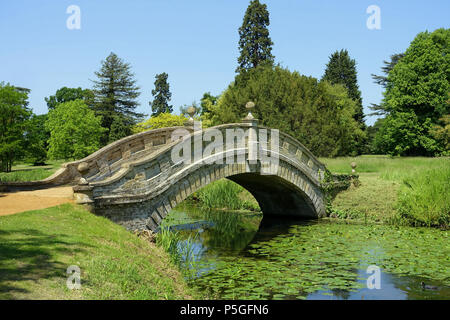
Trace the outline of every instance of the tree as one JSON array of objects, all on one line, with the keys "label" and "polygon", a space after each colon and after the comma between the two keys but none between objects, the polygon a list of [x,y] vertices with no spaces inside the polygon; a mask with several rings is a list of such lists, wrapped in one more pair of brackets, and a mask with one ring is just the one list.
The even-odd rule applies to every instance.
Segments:
[{"label": "tree", "polygon": [[94,100],[94,94],[92,90],[86,89],[82,89],[81,87],[75,88],[62,87],[56,91],[55,95],[50,96],[45,98],[48,107],[48,111],[54,109],[58,104],[79,99],[83,99],[88,106],[92,107]]},{"label": "tree", "polygon": [[438,29],[433,32],[423,32],[418,34],[407,49],[404,55],[387,75],[386,88],[381,106],[387,114],[386,119],[376,138],[377,143],[384,147],[385,152],[398,155],[438,155],[446,152],[444,144],[439,144],[433,132],[433,127],[439,123],[439,119],[443,118],[450,113],[450,101],[449,97],[450,87],[450,29]]},{"label": "tree", "polygon": [[266,4],[262,4],[257,0],[252,0],[247,9],[244,17],[242,26],[239,29],[239,47],[240,55],[238,58],[238,66],[236,70],[237,73],[254,68],[262,64],[266,64],[273,65],[274,57],[271,52],[273,43],[269,35],[268,27],[270,23],[269,18],[269,14]]},{"label": "tree", "polygon": [[420,155],[431,156],[435,154],[438,149],[438,146],[435,140],[428,133],[432,128],[432,124],[429,118],[425,122],[421,122],[415,113],[411,112],[395,112],[395,113],[388,115],[384,120],[381,127],[376,134],[374,142],[376,149],[385,154],[408,156],[416,156]]},{"label": "tree", "polygon": [[24,154],[24,133],[26,129],[28,120],[31,115],[31,112],[27,106],[28,94],[26,90],[22,90],[2,82],[0,84],[0,170],[6,172],[10,172],[12,167],[13,162]]},{"label": "tree", "polygon": [[156,116],[162,113],[171,113],[173,110],[173,106],[168,104],[171,99],[171,93],[169,89],[169,84],[167,81],[168,77],[168,73],[162,73],[155,76],[156,79],[154,83],[155,87],[152,91],[154,98],[153,102],[149,103],[152,109],[152,116]]},{"label": "tree", "polygon": [[47,158],[48,145],[48,141],[50,137],[50,132],[46,129],[45,124],[47,120],[47,114],[39,115],[33,114],[29,120],[27,126],[26,132],[24,133],[26,156],[26,160],[30,162],[34,165],[44,165]]},{"label": "tree", "polygon": [[435,124],[431,130],[431,133],[435,139],[441,146],[441,150],[443,150],[442,154],[445,156],[450,156],[450,114],[447,114],[440,118],[437,124]]},{"label": "tree", "polygon": [[100,146],[100,139],[105,130],[101,125],[101,117],[95,116],[94,112],[81,100],[76,100],[58,104],[55,109],[51,110],[48,114],[48,119],[45,125],[50,134],[48,156],[53,159],[80,159],[96,151]]},{"label": "tree", "polygon": [[361,124],[362,128],[365,128],[364,117],[361,94],[357,81],[356,63],[354,59],[351,59],[347,50],[343,49],[339,51],[334,52],[330,57],[323,76],[321,80],[326,80],[333,84],[342,84],[348,91],[349,97],[356,101],[358,107],[355,113],[354,118]]},{"label": "tree", "polygon": [[131,134],[131,127],[140,120],[144,115],[135,111],[138,105],[137,98],[140,94],[134,75],[131,71],[130,65],[126,63],[115,54],[111,53],[102,63],[101,70],[95,73],[98,79],[93,81],[95,99],[93,109],[96,115],[102,117],[102,127],[107,129],[101,138],[101,144],[102,146]]},{"label": "tree", "polygon": [[214,115],[217,114],[218,102],[220,96],[213,96],[208,92],[203,94],[203,96],[200,102],[201,109],[200,116],[202,123],[203,127],[209,127],[213,125],[214,121]]},{"label": "tree", "polygon": [[[353,117],[357,106],[355,101],[348,97],[346,89],[341,85],[332,85],[326,81],[319,82],[314,78],[301,75],[278,66],[274,67],[261,66],[251,70],[244,75],[238,74],[235,80],[220,97],[217,103],[217,107],[212,108],[212,115],[209,119],[212,125],[224,123],[240,122],[247,114],[245,104],[249,101],[254,101],[256,106],[252,113],[261,125],[278,129],[293,136],[303,143],[315,154],[321,156],[333,156],[346,155],[354,153],[358,142],[364,138],[364,133]],[[246,77],[246,81],[240,81],[240,77]]]},{"label": "tree", "polygon": [[182,115],[176,115],[169,113],[161,113],[161,114],[154,116],[147,120],[143,122],[139,123],[133,127],[133,133],[137,133],[155,129],[168,127],[183,126],[187,119]]},{"label": "tree", "polygon": [[[372,78],[373,78],[375,83],[382,86],[382,87],[386,89],[388,82],[388,77],[387,77],[389,73],[403,56],[404,56],[404,52],[399,54],[394,54],[390,56],[390,61],[383,61],[384,66],[381,69],[384,74],[384,77],[383,75],[379,76],[380,75],[371,74]],[[386,112],[383,107],[382,105],[378,105],[373,103],[371,103],[370,109],[374,111],[374,112],[369,115],[382,115],[386,114]]]}]

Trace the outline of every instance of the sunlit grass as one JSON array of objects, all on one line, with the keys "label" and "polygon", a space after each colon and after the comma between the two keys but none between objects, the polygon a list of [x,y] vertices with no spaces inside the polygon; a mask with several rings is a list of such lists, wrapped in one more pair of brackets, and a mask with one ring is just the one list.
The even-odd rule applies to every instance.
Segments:
[{"label": "sunlit grass", "polygon": [[[184,299],[192,297],[192,293],[187,287],[180,273],[162,248],[134,235],[121,226],[116,224],[105,218],[94,215],[77,206],[66,204],[57,207],[0,217],[0,299]],[[72,265],[80,266],[81,272],[81,290],[69,290],[66,286],[67,275],[65,270]]]},{"label": "sunlit grass", "polygon": [[50,176],[60,168],[62,164],[67,161],[61,160],[47,160],[46,165],[42,166],[33,166],[32,164],[20,163],[12,166],[12,171],[8,173],[0,172],[0,181],[5,182],[30,181],[42,180]]},{"label": "sunlit grass", "polygon": [[335,210],[334,215],[340,217],[360,218],[400,224],[436,226],[448,226],[450,213],[449,211],[450,195],[449,181],[450,159],[445,157],[439,158],[410,157],[366,156],[346,157],[330,159],[324,158],[320,160],[326,164],[329,170],[335,173],[351,173],[350,163],[354,161],[357,165],[356,172],[360,176],[361,185],[357,188],[352,187],[348,190],[337,195],[332,204]]}]

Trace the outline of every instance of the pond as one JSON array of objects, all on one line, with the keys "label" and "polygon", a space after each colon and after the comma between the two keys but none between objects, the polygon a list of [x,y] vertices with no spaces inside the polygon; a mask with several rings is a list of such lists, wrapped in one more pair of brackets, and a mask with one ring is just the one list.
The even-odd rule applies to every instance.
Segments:
[{"label": "pond", "polygon": [[180,252],[188,252],[189,257],[183,267],[189,283],[213,298],[228,299],[438,299],[450,299],[450,246],[448,240],[448,231],[428,228],[417,228],[358,224],[326,219],[307,221],[290,220],[285,217],[270,219],[259,214],[251,213],[205,210],[191,205],[183,205],[170,213],[164,224],[177,231],[181,239],[179,244]]}]

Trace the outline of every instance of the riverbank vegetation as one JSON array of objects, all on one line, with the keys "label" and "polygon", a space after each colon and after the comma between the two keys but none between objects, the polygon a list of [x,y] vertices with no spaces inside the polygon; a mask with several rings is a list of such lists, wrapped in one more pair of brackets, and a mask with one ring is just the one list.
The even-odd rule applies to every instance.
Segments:
[{"label": "riverbank vegetation", "polygon": [[[163,248],[136,236],[122,227],[105,218],[96,216],[77,206],[66,204],[57,207],[0,217],[0,292],[0,299],[187,299],[198,297],[195,292],[187,288],[182,276]],[[81,271],[81,290],[69,290],[65,284],[69,276],[66,271],[70,265],[78,266]]]},{"label": "riverbank vegetation", "polygon": [[[361,156],[357,157],[320,158],[332,173],[351,174],[350,162],[356,162],[360,185],[356,187],[352,185],[349,189],[341,192],[333,199],[331,208],[329,208],[328,215],[333,218],[359,220],[363,221],[401,225],[441,227],[447,228],[450,224],[450,161],[447,157],[437,158],[413,157],[408,158],[383,156]],[[224,179],[215,182],[197,191],[188,201],[193,201],[205,208],[211,208],[233,210],[247,210],[258,211],[259,207],[256,201],[250,193],[232,181]]]},{"label": "riverbank vegetation", "polygon": [[363,219],[372,221],[404,225],[423,226],[448,227],[450,223],[450,206],[448,200],[450,196],[450,161],[449,157],[436,158],[414,157],[409,158],[381,156],[363,156],[359,157],[347,157],[331,159],[327,158],[320,159],[327,165],[329,170],[335,173],[351,173],[350,163],[354,161],[358,164],[356,169],[361,183],[360,187],[352,187],[338,194],[332,203],[331,216],[341,218]]},{"label": "riverbank vegetation", "polygon": [[259,211],[260,209],[256,201],[249,192],[239,185],[227,179],[222,179],[209,185],[208,185],[194,193],[189,199],[193,201],[197,201],[205,208],[209,208],[233,210],[244,210]]}]

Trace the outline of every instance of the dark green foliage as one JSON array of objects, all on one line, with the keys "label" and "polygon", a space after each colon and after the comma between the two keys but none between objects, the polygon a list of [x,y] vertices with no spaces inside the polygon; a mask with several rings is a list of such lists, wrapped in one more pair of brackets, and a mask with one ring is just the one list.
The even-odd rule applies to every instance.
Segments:
[{"label": "dark green foliage", "polygon": [[102,127],[107,129],[101,139],[101,145],[103,146],[110,142],[124,137],[130,134],[132,126],[138,122],[144,115],[134,111],[138,105],[137,98],[140,94],[134,75],[130,70],[130,65],[126,63],[115,54],[111,53],[102,63],[100,71],[94,73],[99,80],[94,81],[94,88],[95,100],[93,108],[96,115],[102,117]]},{"label": "dark green foliage", "polygon": [[45,124],[47,118],[47,114],[41,115],[35,115],[33,114],[29,120],[26,131],[24,136],[25,140],[26,160],[34,165],[44,165],[47,158],[48,145],[48,141],[50,137],[50,132],[46,129]]},{"label": "dark green foliage", "polygon": [[273,42],[270,40],[268,27],[270,23],[269,18],[269,14],[266,4],[262,4],[257,0],[252,0],[247,9],[244,17],[242,26],[239,29],[239,34],[240,38],[239,43],[240,56],[238,58],[238,66],[236,70],[237,73],[254,68],[262,64],[273,64],[274,57],[271,53]]},{"label": "dark green foliage", "polygon": [[[364,137],[364,133],[353,117],[357,106],[354,100],[349,98],[345,88],[340,85],[332,85],[326,81],[319,82],[315,78],[307,77],[280,67],[264,67],[260,66],[243,74],[237,75],[235,80],[221,96],[210,120],[213,124],[239,122],[246,116],[245,104],[249,101],[254,101],[256,106],[252,114],[260,120],[260,124],[271,128],[275,128],[296,138],[300,141],[315,154],[321,156],[336,156],[354,153],[358,144]],[[244,76],[246,81],[241,81]]]},{"label": "dark green foliage", "polygon": [[53,95],[45,99],[49,110],[54,109],[58,104],[79,99],[83,100],[88,106],[92,107],[94,99],[94,94],[92,90],[87,89],[83,89],[80,87],[76,88],[72,88],[62,87],[56,91],[55,95]]},{"label": "dark green foliage", "polygon": [[[374,80],[375,83],[380,85],[384,88],[386,88],[388,83],[388,77],[387,77],[389,73],[403,56],[404,56],[404,52],[399,54],[395,54],[391,55],[390,60],[391,61],[383,61],[384,66],[381,69],[385,76],[381,76],[373,74],[371,75]],[[383,107],[383,106],[372,103],[372,107],[368,107],[375,112],[369,114],[372,115],[382,115],[386,114],[386,112]]]},{"label": "dark green foliage", "polygon": [[375,137],[374,142],[375,150],[379,153],[394,155],[415,156],[422,155],[431,156],[439,152],[439,148],[434,138],[429,133],[432,128],[432,123],[430,119],[426,119],[425,121],[421,121],[414,112],[395,112],[390,114],[384,119],[382,124]]},{"label": "dark green foliage", "polygon": [[115,115],[112,123],[111,126],[109,134],[109,139],[108,143],[115,142],[113,141],[119,140],[124,137],[131,135],[133,133],[132,131],[134,124],[129,118],[124,117],[120,115]]},{"label": "dark green foliage", "polygon": [[219,98],[219,96],[212,96],[210,92],[206,92],[203,96],[200,103],[201,107],[201,114],[203,115],[206,113],[211,112],[211,106],[216,106]]},{"label": "dark green foliage", "polygon": [[11,171],[12,163],[21,157],[25,154],[24,143],[24,134],[27,128],[28,120],[32,113],[30,109],[27,106],[28,94],[26,90],[22,90],[14,87],[9,84],[5,84],[1,81],[0,86],[0,171],[9,172]]},{"label": "dark green foliage", "polygon": [[348,51],[343,49],[343,50],[334,52],[330,57],[329,63],[328,63],[322,80],[326,80],[334,84],[342,84],[348,91],[349,97],[356,101],[358,107],[353,117],[364,127],[364,115],[361,94],[357,81],[357,77],[356,64],[355,60],[350,58]]},{"label": "dark green foliage", "polygon": [[450,86],[450,29],[438,29],[431,33],[427,32],[419,33],[411,43],[404,55],[389,73],[386,81],[386,89],[381,107],[387,114],[386,119],[375,140],[380,151],[397,155],[435,155],[442,154],[447,152],[445,144],[433,135],[433,127],[446,115],[450,114],[450,102],[449,98]]},{"label": "dark green foliage", "polygon": [[155,87],[152,91],[152,95],[154,96],[154,100],[149,103],[152,109],[152,116],[156,116],[162,113],[169,113],[173,112],[173,106],[168,104],[171,99],[171,93],[169,87],[169,83],[167,82],[168,78],[168,73],[162,73],[155,76],[156,79],[154,83]]},{"label": "dark green foliage", "polygon": [[363,153],[366,154],[375,154],[379,152],[378,148],[375,144],[375,138],[378,132],[383,125],[385,118],[378,118],[372,126],[368,126],[366,129],[367,139],[367,143],[365,148],[364,149]]}]

